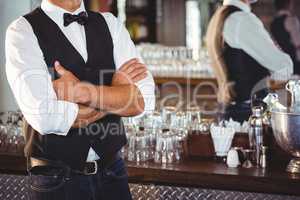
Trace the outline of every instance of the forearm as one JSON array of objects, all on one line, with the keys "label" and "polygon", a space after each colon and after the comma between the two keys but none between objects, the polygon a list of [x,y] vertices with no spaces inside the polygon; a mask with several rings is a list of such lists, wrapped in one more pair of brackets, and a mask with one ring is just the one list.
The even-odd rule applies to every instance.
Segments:
[{"label": "forearm", "polygon": [[116,114],[122,116],[133,116],[141,114],[144,110],[145,105],[144,104],[144,100],[138,88],[134,85],[122,85],[118,86],[90,86],[88,92],[79,92],[80,95],[78,100],[82,103],[91,107],[93,107],[105,112]]}]

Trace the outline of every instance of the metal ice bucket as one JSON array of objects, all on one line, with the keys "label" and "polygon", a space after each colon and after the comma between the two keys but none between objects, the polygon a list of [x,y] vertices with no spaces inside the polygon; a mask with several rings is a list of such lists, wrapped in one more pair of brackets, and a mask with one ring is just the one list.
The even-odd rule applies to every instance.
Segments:
[{"label": "metal ice bucket", "polygon": [[288,153],[292,155],[295,159],[292,159],[287,167],[287,171],[293,173],[300,173],[300,113],[292,113],[280,111],[272,111],[271,114],[271,122],[275,138],[280,147]]}]

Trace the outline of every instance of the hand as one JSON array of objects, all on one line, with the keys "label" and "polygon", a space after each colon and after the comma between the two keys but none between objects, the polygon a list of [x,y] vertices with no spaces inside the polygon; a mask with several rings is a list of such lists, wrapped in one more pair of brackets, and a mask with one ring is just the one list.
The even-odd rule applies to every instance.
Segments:
[{"label": "hand", "polygon": [[99,112],[97,113],[93,116],[89,117],[91,118],[81,119],[77,119],[73,125],[72,128],[83,128],[103,118],[104,116],[105,118],[105,113]]},{"label": "hand", "polygon": [[67,70],[62,66],[60,64],[57,60],[55,63],[55,69],[58,74],[59,76],[60,74],[60,78],[54,81],[53,82],[53,86],[59,100],[63,100],[67,101],[74,102],[75,94],[75,89],[76,85],[80,82],[78,78],[71,73],[71,72]]},{"label": "hand", "polygon": [[138,59],[132,59],[130,60],[124,64],[122,66],[120,69],[116,71],[113,77],[112,84],[113,86],[124,85],[128,85],[136,83],[141,80],[142,80],[147,77],[147,70],[146,66],[138,61]]},{"label": "hand", "polygon": [[86,106],[80,105],[79,106],[79,112],[77,118],[72,127],[75,128],[82,128],[87,126],[90,124],[95,122],[104,117],[105,117],[106,114],[97,110]]},{"label": "hand", "polygon": [[[59,99],[61,100],[65,100],[77,103],[77,99],[76,97],[80,95],[80,91],[83,91],[83,88],[88,88],[85,86],[89,84],[85,83],[81,83],[80,80],[69,71],[62,67],[59,62],[55,62],[55,69],[60,76],[60,78],[54,81],[53,84],[55,90]],[[96,121],[97,121],[105,116],[105,113],[99,111],[93,108],[87,107],[88,106],[79,105],[79,112],[77,118],[72,127],[75,128],[81,128],[86,126]]]},{"label": "hand", "polygon": [[60,78],[54,81],[53,82],[53,86],[59,100],[63,100],[75,103],[81,103],[88,104],[89,99],[92,94],[94,88],[92,84],[81,82],[80,81],[77,77],[60,65],[60,63],[56,61],[55,64],[55,69],[59,76],[60,74]]}]

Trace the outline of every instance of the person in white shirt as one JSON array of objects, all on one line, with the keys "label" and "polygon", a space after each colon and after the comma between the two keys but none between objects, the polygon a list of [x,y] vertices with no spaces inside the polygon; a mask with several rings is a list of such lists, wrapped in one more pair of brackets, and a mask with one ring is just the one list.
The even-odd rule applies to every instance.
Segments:
[{"label": "person in white shirt", "polygon": [[225,106],[225,118],[232,118],[241,122],[248,119],[251,113],[251,102],[254,98],[255,103],[259,104],[259,99],[264,97],[266,93],[265,89],[266,85],[266,78],[271,74],[276,73],[280,78],[285,79],[293,73],[293,64],[291,58],[286,54],[276,47],[270,35],[264,27],[263,23],[251,11],[250,4],[257,1],[243,0],[224,0],[223,6],[216,11],[210,23],[207,34],[207,43],[209,54],[213,62],[213,68],[218,80],[219,88],[218,98],[220,103]]},{"label": "person in white shirt", "polygon": [[283,51],[290,55],[294,63],[294,73],[300,75],[300,24],[299,20],[297,16],[293,14],[292,10],[293,10],[293,0],[275,0],[274,3],[277,12],[275,17],[271,24],[271,31],[272,35]]},{"label": "person in white shirt", "polygon": [[8,80],[17,102],[27,122],[25,134],[26,141],[25,154],[29,161],[30,187],[30,199],[37,200],[49,199],[66,200],[87,199],[100,200],[131,199],[124,162],[120,157],[118,151],[127,143],[121,117],[142,115],[154,110],[155,101],[153,77],[142,62],[126,28],[111,13],[97,13],[86,11],[82,0],[43,0],[41,6],[32,12],[16,20],[9,26],[6,36],[6,70]]}]

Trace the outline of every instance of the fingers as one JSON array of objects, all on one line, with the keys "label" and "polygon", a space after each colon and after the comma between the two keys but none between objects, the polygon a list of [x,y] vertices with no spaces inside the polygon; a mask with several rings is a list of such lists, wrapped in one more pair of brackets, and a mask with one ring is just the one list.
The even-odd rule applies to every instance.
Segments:
[{"label": "fingers", "polygon": [[137,70],[139,70],[143,68],[146,70],[147,70],[146,66],[144,64],[140,63],[136,63],[134,64],[133,64],[127,68],[127,69],[122,72],[129,74],[130,74]]},{"label": "fingers", "polygon": [[133,63],[132,63],[125,68],[120,69],[117,71],[127,74],[132,77],[132,74],[134,77],[136,73],[141,73],[143,70],[144,72],[148,70],[147,69],[145,65],[141,63],[137,62]]},{"label": "fingers", "polygon": [[[101,119],[104,117],[105,117],[106,113],[98,111],[93,108],[91,108],[81,105],[79,105],[80,111],[79,115],[78,115],[76,120],[72,127],[75,128],[82,128]],[[84,114],[81,113],[84,112]]]},{"label": "fingers", "polygon": [[128,65],[125,67],[117,71],[122,77],[123,75],[123,79],[126,79],[128,83],[136,83],[141,80],[142,80],[147,77],[147,69],[145,65],[138,62],[135,62],[131,61],[133,62],[128,62]]},{"label": "fingers", "polygon": [[146,67],[142,66],[141,66],[137,68],[127,75],[132,79],[137,76],[143,74],[147,72],[147,71]]},{"label": "fingers", "polygon": [[121,72],[123,71],[117,72],[119,73],[127,80],[132,83],[132,82],[135,83],[147,77],[147,71],[146,67],[142,65],[143,66],[141,66],[137,68],[135,68],[129,73]]},{"label": "fingers", "polygon": [[58,61],[55,61],[54,66],[57,73],[61,76],[62,76],[69,72],[68,70],[67,70],[63,67],[61,65]]},{"label": "fingers", "polygon": [[98,111],[93,108],[86,106],[80,104],[79,107],[79,117],[82,119],[86,119],[91,117],[97,114],[100,111]]},{"label": "fingers", "polygon": [[136,83],[146,78],[148,74],[147,73],[147,72],[140,74],[136,76],[132,79],[134,83]]},{"label": "fingers", "polygon": [[95,122],[105,117],[106,114],[101,112],[98,112],[97,114],[89,118],[76,120],[72,127],[75,128],[83,128],[89,125],[90,124]]},{"label": "fingers", "polygon": [[132,59],[123,64],[119,70],[122,71],[127,70],[131,65],[139,62],[139,60],[135,58],[133,59]]}]

